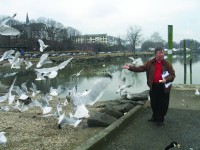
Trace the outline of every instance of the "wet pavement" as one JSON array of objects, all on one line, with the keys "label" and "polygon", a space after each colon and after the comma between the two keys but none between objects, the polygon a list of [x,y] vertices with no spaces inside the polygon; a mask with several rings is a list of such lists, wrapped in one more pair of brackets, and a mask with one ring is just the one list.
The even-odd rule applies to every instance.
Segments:
[{"label": "wet pavement", "polygon": [[199,129],[200,121],[200,112],[198,111],[187,110],[175,109],[169,109],[168,114],[166,118],[165,124],[162,126],[157,126],[153,123],[147,121],[152,111],[148,108],[139,115],[125,128],[115,136],[112,141],[108,142],[102,149],[107,150],[164,150],[165,147],[173,141],[177,141],[181,145],[180,150],[189,150],[191,147],[194,150],[200,150],[200,127]]},{"label": "wet pavement", "polygon": [[119,131],[114,135],[112,135],[113,139],[107,139],[107,142],[98,149],[109,150],[162,150],[173,141],[177,141],[181,145],[180,150],[200,150],[200,99],[197,99],[194,94],[194,90],[172,90],[170,98],[170,104],[169,109],[167,115],[165,119],[165,124],[162,126],[156,126],[155,123],[146,121],[151,117],[151,109],[148,103],[145,110],[137,115],[135,119],[131,120],[129,124],[124,128]]}]

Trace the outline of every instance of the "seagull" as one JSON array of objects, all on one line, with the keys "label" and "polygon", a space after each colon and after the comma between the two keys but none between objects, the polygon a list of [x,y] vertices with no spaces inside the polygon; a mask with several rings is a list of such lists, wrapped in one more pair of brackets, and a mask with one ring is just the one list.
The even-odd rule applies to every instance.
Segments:
[{"label": "seagull", "polygon": [[61,114],[60,113],[62,110],[62,105],[60,103],[60,101],[59,101],[56,107],[56,112],[52,114],[44,114],[43,117],[50,117],[51,116],[59,118]]},{"label": "seagull", "polygon": [[36,72],[45,74],[52,73],[53,73],[53,74],[55,78],[55,73],[57,75],[58,70],[60,70],[64,68],[66,68],[64,67],[68,65],[67,64],[74,58],[72,57],[67,60],[63,62],[56,66],[48,68],[35,69]]},{"label": "seagull", "polygon": [[42,73],[36,72],[37,78],[34,80],[46,80],[45,76],[44,78],[44,73]]},{"label": "seagull", "polygon": [[32,91],[32,97],[34,97],[41,92],[39,89],[38,91],[36,86],[32,81],[31,85],[32,83],[32,87],[28,88]]},{"label": "seagull", "polygon": [[180,144],[176,143],[178,142],[172,141],[169,145],[165,147],[165,150],[168,150],[174,147],[176,148],[180,148]]},{"label": "seagull", "polygon": [[26,63],[26,69],[25,67],[26,70],[30,68],[32,65],[33,67],[33,63],[29,61],[25,60],[24,61],[25,65]]},{"label": "seagull", "polygon": [[109,77],[104,77],[97,80],[96,80],[91,89],[86,92],[80,93],[76,93],[76,89],[75,86],[72,90],[70,95],[71,97],[72,102],[74,107],[77,107],[79,104],[79,106],[83,104],[86,105],[92,105],[97,101],[98,101],[101,96],[102,96],[103,92],[104,89],[110,84],[112,77],[110,74]]},{"label": "seagull", "polygon": [[40,52],[43,52],[44,50],[45,49],[50,46],[44,44],[44,42],[40,39],[38,39],[38,40],[40,47]]},{"label": "seagull", "polygon": [[70,117],[69,118],[65,116],[65,113],[63,113],[63,114],[59,116],[58,121],[59,127],[58,125],[59,129],[62,129],[65,125],[69,124],[67,125],[73,125],[71,126],[77,127],[78,125],[82,120],[82,119],[75,118],[70,112]]},{"label": "seagull", "polygon": [[83,118],[89,118],[90,117],[88,109],[86,108],[84,104],[80,105],[78,105],[75,112],[73,116],[76,118],[80,118],[78,119]]},{"label": "seagull", "polygon": [[42,54],[39,61],[36,66],[38,68],[39,68],[43,65],[48,63],[52,63],[53,62],[49,59],[48,58],[49,54],[47,53],[43,54]]},{"label": "seagull", "polygon": [[9,89],[8,94],[8,100],[9,104],[12,104],[15,98],[15,95],[12,95],[11,91],[12,93],[12,91],[17,78],[18,77],[15,77],[12,84]]},{"label": "seagull", "polygon": [[200,93],[198,89],[196,89],[195,94],[197,98],[198,100],[200,96]]},{"label": "seagull", "polygon": [[5,112],[9,111],[9,107],[7,106],[1,106],[0,111]]},{"label": "seagull", "polygon": [[7,139],[5,135],[5,132],[0,132],[0,145],[3,145],[5,148],[5,145],[7,141]]},{"label": "seagull", "polygon": [[75,77],[81,76],[80,75],[81,73],[83,69],[82,69],[77,73],[70,76]]},{"label": "seagull", "polygon": [[52,86],[50,89],[50,95],[54,96],[58,96],[58,95],[61,91],[61,86],[58,86],[57,90],[56,88],[55,90]]},{"label": "seagull", "polygon": [[28,96],[26,95],[28,92],[26,85],[27,82],[23,82],[25,83],[22,83],[21,88],[19,86],[15,86],[13,87],[13,91],[17,93],[19,97],[19,99],[20,99],[24,100],[28,98]]},{"label": "seagull", "polygon": [[15,18],[14,17],[17,15],[15,13],[13,16],[6,19],[0,24],[0,35],[9,36],[15,36],[20,34],[20,31],[16,29],[11,27],[8,25],[5,24],[10,20]]},{"label": "seagull", "polygon": [[134,65],[138,62],[132,57],[127,57],[132,60],[132,64]]},{"label": "seagull", "polygon": [[34,101],[36,106],[40,107],[42,111],[43,115],[50,113],[52,111],[52,107],[49,106],[49,101],[52,100],[52,96],[50,96],[46,94],[44,95],[42,95],[39,100],[39,101],[36,100]]},{"label": "seagull", "polygon": [[130,88],[131,86],[129,83],[127,86],[126,82],[126,78],[124,74],[125,69],[124,71],[123,69],[120,75],[121,77],[120,76],[121,80],[121,85],[120,83],[118,90],[117,88],[116,94],[119,93],[120,93],[120,97],[123,91],[124,93],[126,88]]},{"label": "seagull", "polygon": [[16,51],[14,50],[11,49],[11,50],[4,52],[4,53],[0,59],[0,62],[6,59],[9,59],[15,57],[11,55]]}]

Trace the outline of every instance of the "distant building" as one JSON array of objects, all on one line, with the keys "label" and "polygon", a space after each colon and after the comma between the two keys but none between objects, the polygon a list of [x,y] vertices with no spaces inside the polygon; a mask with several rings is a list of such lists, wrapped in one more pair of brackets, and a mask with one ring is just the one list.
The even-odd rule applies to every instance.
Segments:
[{"label": "distant building", "polygon": [[116,38],[112,36],[108,36],[107,34],[87,34],[85,35],[79,35],[74,37],[74,42],[77,43],[100,43],[110,45],[115,45],[117,42]]},{"label": "distant building", "polygon": [[21,31],[21,32],[25,32],[27,35],[27,37],[28,39],[33,38],[44,38],[48,39],[47,27],[46,26],[44,23],[30,23],[28,15],[28,14],[27,12],[25,24],[13,25],[13,27]]}]

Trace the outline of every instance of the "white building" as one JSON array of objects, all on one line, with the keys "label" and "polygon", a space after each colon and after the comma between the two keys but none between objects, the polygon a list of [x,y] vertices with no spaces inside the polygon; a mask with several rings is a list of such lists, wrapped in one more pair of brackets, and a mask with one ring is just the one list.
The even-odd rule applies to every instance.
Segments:
[{"label": "white building", "polygon": [[109,36],[106,34],[89,34],[85,35],[80,35],[75,37],[75,41],[73,42],[78,43],[101,43],[111,45],[115,45],[117,42],[116,38],[111,36]]}]

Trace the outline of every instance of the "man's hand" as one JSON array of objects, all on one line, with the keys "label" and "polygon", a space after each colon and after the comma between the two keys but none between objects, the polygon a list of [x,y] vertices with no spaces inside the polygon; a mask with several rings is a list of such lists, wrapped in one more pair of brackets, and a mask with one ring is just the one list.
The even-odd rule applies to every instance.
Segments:
[{"label": "man's hand", "polygon": [[122,67],[125,69],[129,69],[129,64],[128,66],[127,64]]},{"label": "man's hand", "polygon": [[164,78],[163,80],[159,80],[160,83],[166,83],[166,80]]}]

